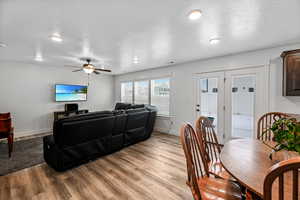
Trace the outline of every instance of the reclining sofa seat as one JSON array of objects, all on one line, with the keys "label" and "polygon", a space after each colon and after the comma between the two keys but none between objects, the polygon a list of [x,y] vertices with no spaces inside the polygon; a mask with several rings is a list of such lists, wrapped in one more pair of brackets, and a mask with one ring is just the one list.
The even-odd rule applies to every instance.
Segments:
[{"label": "reclining sofa seat", "polygon": [[115,116],[114,127],[112,132],[111,145],[111,151],[113,152],[122,149],[124,146],[124,135],[126,127],[127,119],[127,114],[122,110],[116,110],[118,111],[113,111],[115,112]]},{"label": "reclining sofa seat", "polygon": [[125,145],[127,146],[131,144],[133,144],[139,141],[147,138],[146,134],[147,134],[146,126],[147,126],[149,116],[149,112],[147,109],[143,108],[139,108],[137,109],[132,109],[126,110],[127,116],[128,114],[127,119],[125,135]]},{"label": "reclining sofa seat", "polygon": [[46,162],[53,168],[58,171],[63,171],[70,168],[124,148],[124,147],[146,139],[150,137],[153,130],[157,111],[155,107],[147,106],[142,106],[145,108],[133,109],[129,106],[127,110],[123,110],[105,111],[89,113],[60,119],[54,122],[53,131],[53,135],[43,137],[44,147],[44,157]]},{"label": "reclining sofa seat", "polygon": [[111,151],[111,135],[114,125],[114,117],[113,112],[103,112],[91,113],[90,115],[86,114],[79,116],[75,116],[59,120],[54,122],[53,135],[44,137],[44,157],[46,162],[52,167],[58,171],[64,170],[104,155]]},{"label": "reclining sofa seat", "polygon": [[[119,103],[121,102],[117,103],[116,102],[115,111],[120,110],[125,110],[126,113],[130,115],[130,116],[127,120],[127,123],[129,121],[129,125],[128,123],[126,128],[127,132],[125,137],[129,140],[130,140],[130,138],[134,137],[134,131],[139,131],[137,130],[132,130],[135,129],[141,128],[142,121],[141,118],[143,118],[144,113],[142,112],[148,111],[148,117],[145,129],[145,136],[144,140],[150,137],[152,132],[153,132],[155,121],[157,113],[157,110],[155,106],[140,104],[139,104]],[[136,124],[135,120],[137,120]]]}]

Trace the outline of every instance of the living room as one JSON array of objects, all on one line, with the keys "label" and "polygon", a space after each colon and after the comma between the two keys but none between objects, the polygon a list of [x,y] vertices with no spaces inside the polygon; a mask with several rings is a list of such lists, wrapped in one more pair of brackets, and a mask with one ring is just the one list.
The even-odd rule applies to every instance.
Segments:
[{"label": "living room", "polygon": [[[82,1],[17,1],[1,0],[0,8],[0,183],[0,199],[202,199],[232,199],[225,195],[212,194],[214,198],[208,198],[203,193],[203,186],[195,186],[192,177],[203,180],[198,174],[194,175],[195,162],[190,169],[188,140],[193,129],[197,134],[197,143],[202,141],[197,124],[204,116],[216,136],[218,145],[222,170],[230,174],[238,187],[236,199],[268,199],[263,187],[267,171],[262,168],[262,180],[251,180],[241,171],[237,172],[233,168],[243,168],[238,164],[226,166],[228,159],[234,159],[235,155],[225,156],[230,150],[229,145],[240,140],[258,142],[266,152],[265,158],[268,169],[278,163],[268,157],[275,152],[299,153],[294,157],[299,158],[300,150],[297,126],[300,119],[299,66],[300,50],[300,5],[298,0],[276,1],[258,1],[244,0],[237,2],[226,0],[222,2],[204,0],[174,1]],[[270,143],[277,142],[275,126],[280,122],[293,124],[296,144],[273,146],[260,139],[260,126],[264,124],[263,135],[272,131]],[[262,123],[261,119],[271,113],[276,114]],[[233,182],[224,178],[208,176],[219,181]],[[251,173],[260,173],[259,168],[253,166]],[[286,159],[299,165],[300,160]],[[203,166],[206,158],[200,156]],[[199,151],[206,151],[199,144]],[[241,151],[251,148],[242,147]],[[299,199],[295,192],[294,199]]]}]

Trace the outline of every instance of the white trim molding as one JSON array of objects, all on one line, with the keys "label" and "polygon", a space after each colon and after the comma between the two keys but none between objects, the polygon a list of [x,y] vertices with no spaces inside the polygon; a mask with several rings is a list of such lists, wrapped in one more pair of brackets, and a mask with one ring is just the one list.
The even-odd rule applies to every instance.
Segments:
[{"label": "white trim molding", "polygon": [[15,138],[19,138],[32,136],[37,135],[49,133],[52,133],[52,129],[41,129],[39,130],[20,131],[15,131],[14,136]]}]

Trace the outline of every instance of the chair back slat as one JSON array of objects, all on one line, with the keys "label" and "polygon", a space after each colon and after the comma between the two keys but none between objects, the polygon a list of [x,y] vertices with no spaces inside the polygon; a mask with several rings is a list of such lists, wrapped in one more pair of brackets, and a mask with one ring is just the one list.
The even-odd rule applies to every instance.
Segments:
[{"label": "chair back slat", "polygon": [[[279,200],[284,200],[285,198],[285,192],[284,194],[285,189],[289,184],[286,182],[291,181],[292,183],[291,192],[293,199],[294,200],[299,200],[299,177],[300,161],[300,157],[296,157],[289,160],[286,160],[276,164],[269,169],[269,172],[266,177],[264,181],[264,200],[272,200],[272,188],[274,181],[278,179],[278,196]],[[285,178],[290,176],[284,176],[288,172],[292,173],[291,180],[285,180]]]},{"label": "chair back slat", "polygon": [[295,169],[293,171],[293,199],[297,199],[299,195],[299,190],[298,192],[299,184],[299,170]]},{"label": "chair back slat", "polygon": [[279,177],[279,187],[278,191],[279,195],[279,200],[283,200],[284,198],[284,186],[283,188],[284,182],[284,174],[280,174]]},{"label": "chair back slat", "polygon": [[208,162],[207,165],[208,165],[209,162],[218,162],[219,160],[219,155],[221,151],[221,148],[217,138],[217,136],[213,126],[212,121],[207,118],[208,117],[201,116],[197,119],[196,123],[196,127],[197,135],[201,138],[203,139],[204,145],[205,153],[207,157],[205,160]]},{"label": "chair back slat", "polygon": [[210,127],[209,130],[210,139],[212,142],[211,146],[212,145],[213,145],[215,150],[214,151],[214,157],[217,158],[218,158],[221,151],[221,150],[216,134],[211,122],[210,121],[210,125],[211,129]]},{"label": "chair back slat", "polygon": [[269,130],[269,129],[275,121],[276,121],[281,118],[286,118],[290,116],[286,113],[276,112],[265,113],[258,121],[257,128],[257,139],[265,141],[271,141],[273,138],[273,134],[271,130]]},{"label": "chair back slat", "polygon": [[195,199],[201,199],[200,192],[197,181],[200,178],[206,176],[206,171],[209,169],[205,169],[206,167],[203,163],[203,144],[199,139],[196,134],[192,126],[188,124],[185,124],[181,127],[180,132],[180,137],[186,159],[187,164],[188,178],[188,183],[192,190]]}]

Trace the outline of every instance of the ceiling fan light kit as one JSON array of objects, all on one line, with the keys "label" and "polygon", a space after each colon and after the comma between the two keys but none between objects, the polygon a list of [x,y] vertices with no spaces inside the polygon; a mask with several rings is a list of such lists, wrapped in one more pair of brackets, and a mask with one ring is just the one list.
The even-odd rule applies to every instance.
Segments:
[{"label": "ceiling fan light kit", "polygon": [[90,64],[91,60],[92,59],[88,58],[84,60],[88,63],[83,64],[83,67],[82,65],[81,69],[71,71],[73,72],[77,72],[82,71],[88,74],[92,74],[93,73],[99,75],[100,73],[100,71],[109,72],[111,72],[111,70],[100,68],[96,68],[94,65]]},{"label": "ceiling fan light kit", "polygon": [[83,71],[88,74],[90,74],[94,72],[94,69],[92,67],[86,66],[87,67],[83,67]]}]

